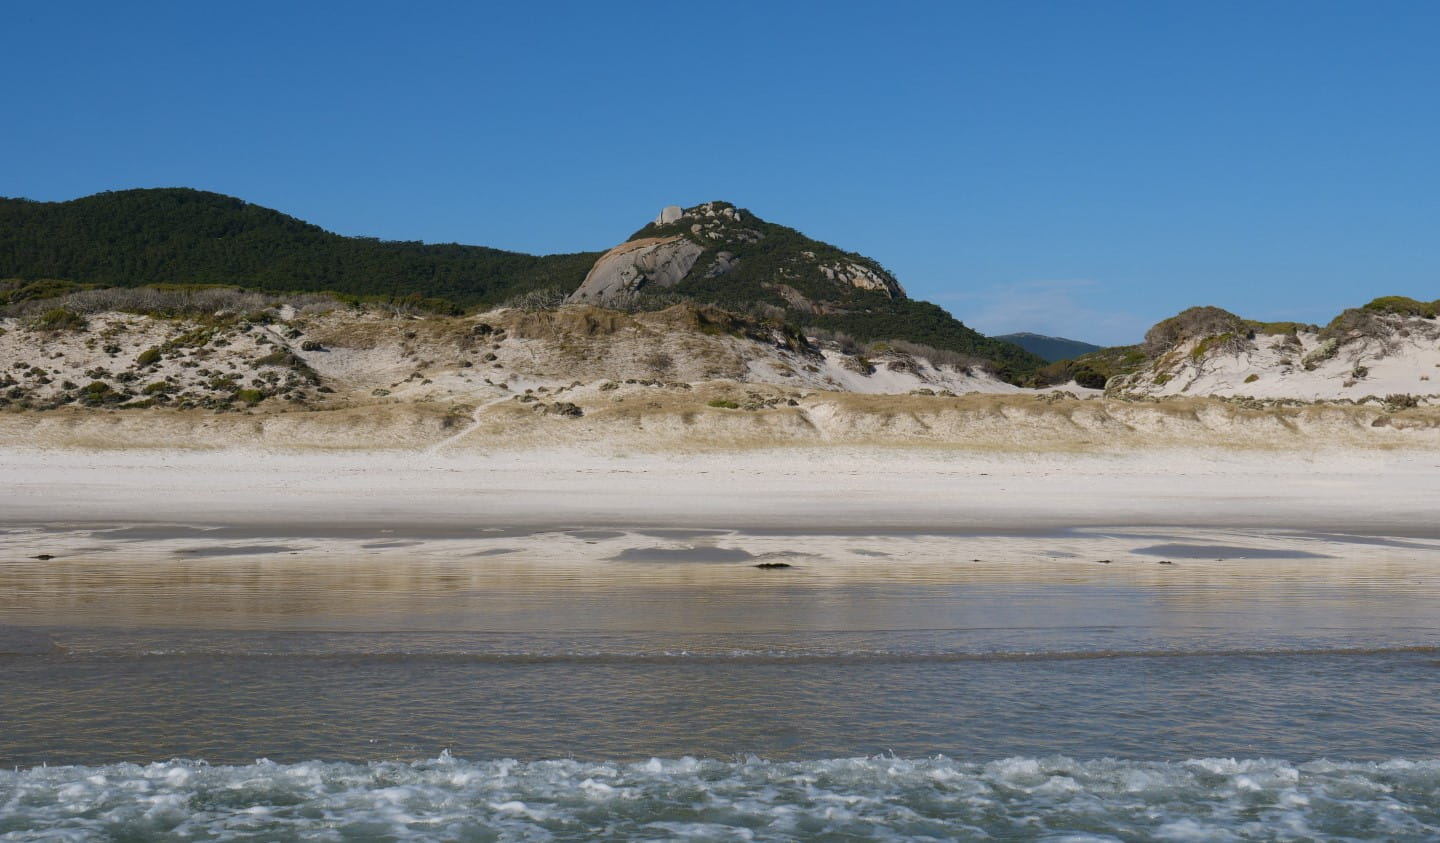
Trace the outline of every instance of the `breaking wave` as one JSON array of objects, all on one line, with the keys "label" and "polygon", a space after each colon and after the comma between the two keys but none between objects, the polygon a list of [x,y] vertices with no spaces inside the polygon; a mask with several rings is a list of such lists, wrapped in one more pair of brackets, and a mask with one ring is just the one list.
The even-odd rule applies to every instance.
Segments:
[{"label": "breaking wave", "polygon": [[423,762],[256,764],[218,767],[195,761],[0,771],[0,840],[174,839],[281,840],[289,839],[556,840],[649,838],[723,840],[836,838],[898,839],[1228,840],[1338,838],[1433,840],[1440,836],[1440,760],[1357,762],[1201,759],[1179,762],[1014,758],[981,764],[948,759],[850,758],[789,762],[677,759],[630,763],[498,760],[471,762],[444,756]]}]

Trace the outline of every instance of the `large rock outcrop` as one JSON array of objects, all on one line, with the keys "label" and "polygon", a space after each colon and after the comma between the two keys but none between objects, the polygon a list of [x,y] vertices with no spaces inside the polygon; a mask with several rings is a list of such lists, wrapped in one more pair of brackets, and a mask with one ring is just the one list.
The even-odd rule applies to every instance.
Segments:
[{"label": "large rock outcrop", "polygon": [[607,305],[621,303],[647,286],[670,287],[685,278],[704,249],[692,240],[679,236],[658,238],[643,238],[626,242],[605,253],[594,265],[580,286],[569,298],[570,302]]}]

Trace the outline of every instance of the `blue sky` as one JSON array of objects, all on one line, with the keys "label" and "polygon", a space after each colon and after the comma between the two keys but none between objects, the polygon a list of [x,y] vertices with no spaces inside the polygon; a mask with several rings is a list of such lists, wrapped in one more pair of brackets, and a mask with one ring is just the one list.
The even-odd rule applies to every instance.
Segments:
[{"label": "blue sky", "polygon": [[1382,293],[1440,298],[1440,2],[1237,2],[541,3],[79,3],[5,4],[6,83],[0,86],[0,194],[58,201],[109,189],[183,185],[233,194],[350,235],[474,243],[534,253],[609,248],[667,205],[726,198],[769,219],[880,260],[918,297],[935,301],[987,334],[1026,329],[1104,343],[1135,342],[1150,324],[1192,304],[1217,304],[1252,318],[1320,321]]}]

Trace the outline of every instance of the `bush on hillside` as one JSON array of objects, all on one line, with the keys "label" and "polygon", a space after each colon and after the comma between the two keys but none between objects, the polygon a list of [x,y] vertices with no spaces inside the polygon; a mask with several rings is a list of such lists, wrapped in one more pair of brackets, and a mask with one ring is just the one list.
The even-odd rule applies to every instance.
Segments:
[{"label": "bush on hillside", "polygon": [[1440,300],[1432,302],[1421,302],[1411,298],[1400,296],[1384,296],[1375,299],[1363,306],[1364,310],[1407,316],[1416,316],[1428,319],[1435,319],[1440,311]]},{"label": "bush on hillside", "polygon": [[54,331],[84,331],[88,324],[87,320],[73,310],[63,307],[54,307],[44,311],[30,321],[29,326],[35,330]]},{"label": "bush on hillside", "polygon": [[1251,332],[1250,325],[1238,316],[1213,305],[1190,308],[1153,326],[1145,335],[1143,350],[1152,357],[1157,357],[1182,342],[1193,339],[1211,337],[1228,334],[1233,336],[1248,337]]},{"label": "bush on hillside", "polygon": [[1333,340],[1341,344],[1361,339],[1383,339],[1389,337],[1393,330],[1386,316],[1386,312],[1378,309],[1352,308],[1344,311],[1323,328],[1319,335],[1322,340]]},{"label": "bush on hillside", "polygon": [[1261,335],[1282,336],[1294,336],[1301,331],[1314,332],[1319,330],[1318,326],[1299,322],[1288,321],[1265,322],[1253,320],[1245,320],[1252,333]]},{"label": "bush on hillside", "polygon": [[1073,381],[1085,388],[1104,389],[1110,378],[1120,375],[1130,374],[1143,368],[1150,360],[1140,346],[1119,346],[1088,353],[1070,360],[1057,361],[1039,369],[1027,385],[1040,388],[1063,385]]},{"label": "bush on hillside", "polygon": [[221,313],[255,322],[268,321],[272,310],[286,304],[301,312],[319,312],[334,309],[338,301],[331,295],[307,293],[284,295],[261,293],[228,286],[148,286],[144,287],[109,287],[71,290],[54,297],[18,300],[2,309],[5,315],[24,317],[60,308],[79,314],[121,312],[163,317],[208,316]]}]

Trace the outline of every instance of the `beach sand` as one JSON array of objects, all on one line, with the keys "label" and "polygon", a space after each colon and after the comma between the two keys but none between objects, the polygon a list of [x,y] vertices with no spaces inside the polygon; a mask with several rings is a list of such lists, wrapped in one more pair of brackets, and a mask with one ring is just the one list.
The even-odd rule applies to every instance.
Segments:
[{"label": "beach sand", "polygon": [[[907,552],[942,559],[955,555],[957,535],[975,557],[1144,562],[1200,557],[1385,557],[1434,555],[1440,535],[1440,455],[1431,450],[1259,451],[1151,449],[1133,453],[992,453],[947,449],[825,448],[616,455],[564,448],[490,453],[28,450],[0,450],[0,547],[8,557],[61,556],[120,542],[129,555],[367,554],[491,556],[642,561],[757,562],[790,554],[845,557],[861,536],[904,535],[931,539],[909,543]],[[1413,540],[1376,543],[1365,536]]]}]

